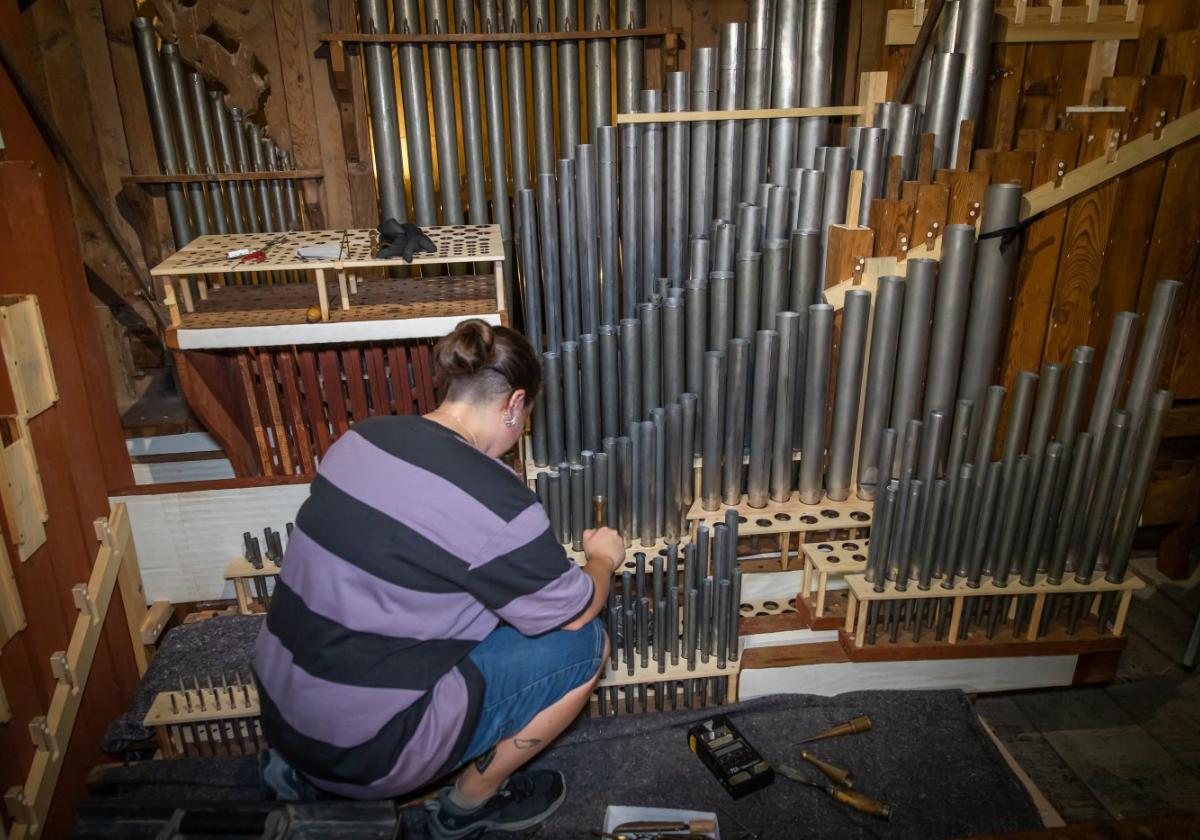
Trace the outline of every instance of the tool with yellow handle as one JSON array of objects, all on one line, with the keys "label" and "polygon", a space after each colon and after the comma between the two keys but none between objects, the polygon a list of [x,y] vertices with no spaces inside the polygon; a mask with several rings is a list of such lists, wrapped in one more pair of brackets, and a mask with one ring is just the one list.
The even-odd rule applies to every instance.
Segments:
[{"label": "tool with yellow handle", "polygon": [[868,731],[873,726],[869,716],[860,716],[803,740],[797,743],[805,743],[848,734],[855,734]]}]

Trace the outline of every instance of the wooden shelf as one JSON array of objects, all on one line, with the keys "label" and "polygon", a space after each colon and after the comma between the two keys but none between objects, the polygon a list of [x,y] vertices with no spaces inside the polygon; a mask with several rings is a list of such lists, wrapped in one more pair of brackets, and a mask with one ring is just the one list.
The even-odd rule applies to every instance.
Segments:
[{"label": "wooden shelf", "polygon": [[167,332],[170,345],[179,349],[214,349],[335,343],[442,336],[464,319],[480,318],[495,326],[504,322],[504,316],[497,306],[495,279],[491,276],[467,275],[430,278],[360,278],[355,292],[347,291],[348,308],[330,307],[327,321],[308,322],[309,310],[320,302],[316,283],[295,283],[276,285],[220,286],[207,290],[206,297],[195,301],[191,312],[179,312],[179,324]]},{"label": "wooden shelf", "polygon": [[824,618],[829,575],[861,574],[865,571],[868,557],[869,537],[858,540],[826,541],[802,544],[800,548],[803,558],[803,576],[800,599],[806,601],[812,597],[815,618]]},{"label": "wooden shelf", "polygon": [[648,667],[642,669],[638,655],[633,674],[628,674],[626,669],[623,650],[617,650],[617,667],[606,667],[596,688],[603,688],[617,686],[648,684],[711,677],[737,677],[741,670],[741,656],[736,660],[728,660],[724,668],[717,668],[716,654],[710,654],[708,664],[700,662],[698,654],[694,670],[688,670],[686,662],[681,655],[678,664],[670,665],[669,653],[664,673],[658,673],[657,665],[652,651]]},{"label": "wooden shelf", "polygon": [[852,496],[845,501],[838,502],[823,498],[821,502],[811,505],[801,503],[795,494],[786,502],[769,501],[764,508],[749,507],[744,496],[740,504],[733,506],[723,504],[715,511],[704,511],[698,498],[687,515],[688,520],[713,525],[724,521],[725,511],[732,507],[737,510],[739,517],[738,536],[796,533],[866,528],[870,526],[873,502],[865,502]]}]

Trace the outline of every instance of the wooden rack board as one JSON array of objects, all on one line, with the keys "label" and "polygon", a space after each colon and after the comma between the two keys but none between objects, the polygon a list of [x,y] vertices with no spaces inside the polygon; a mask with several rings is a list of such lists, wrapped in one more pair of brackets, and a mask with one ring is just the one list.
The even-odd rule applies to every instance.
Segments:
[{"label": "wooden rack board", "polygon": [[1135,575],[1129,574],[1121,583],[1112,583],[1102,578],[1084,585],[1069,577],[1058,585],[1047,583],[1045,574],[1038,574],[1033,586],[1023,586],[1015,579],[1002,588],[989,580],[972,589],[962,577],[949,589],[936,582],[927,590],[922,590],[911,580],[905,590],[897,590],[894,581],[888,581],[882,591],[876,592],[865,576],[855,574],[846,577],[850,592],[844,630],[848,635],[852,633],[855,648],[864,645],[867,614],[866,604],[873,601],[954,598],[954,604],[947,638],[950,645],[957,642],[964,603],[969,598],[999,596],[1036,596],[1026,640],[1034,641],[1048,595],[1100,595],[1107,592],[1121,593],[1112,633],[1116,637],[1122,633],[1133,591],[1144,588],[1145,583]]},{"label": "wooden rack board", "polygon": [[[273,233],[205,235],[197,238],[152,269],[151,274],[164,280],[164,301],[170,313],[168,344],[179,349],[211,349],[423,337],[444,334],[466,317],[482,317],[495,324],[507,323],[503,270],[505,255],[498,225],[457,225],[422,227],[435,246],[435,252],[415,255],[411,263],[399,257],[379,259],[379,233],[373,229],[316,230]],[[358,288],[368,275],[422,266],[489,265],[491,275],[444,278],[399,279],[377,284],[369,295]],[[314,283],[227,287],[225,296],[215,293],[230,278],[241,274],[268,275],[279,271],[302,277],[312,272]],[[313,260],[297,258],[297,248],[320,245],[337,247],[336,255]],[[327,271],[336,275],[341,312],[335,320],[330,306]],[[261,262],[244,262],[227,254],[249,248],[263,252]],[[208,302],[216,297],[226,302],[219,306]]]},{"label": "wooden rack board", "polygon": [[158,693],[143,720],[144,726],[151,727],[210,720],[256,717],[260,714],[259,700],[256,687],[252,682],[237,686],[188,689]]},{"label": "wooden rack board", "polygon": [[825,616],[828,579],[831,574],[838,575],[860,574],[865,571],[870,540],[864,539],[807,543],[800,546],[803,558],[803,575],[800,598],[806,600],[812,597],[815,617],[820,618]]},{"label": "wooden rack board", "polygon": [[873,503],[860,500],[853,496],[844,501],[833,501],[826,498],[813,505],[803,504],[795,494],[785,502],[768,501],[766,507],[758,508],[749,506],[744,497],[738,505],[721,505],[717,510],[707,511],[702,508],[700,499],[695,502],[688,514],[688,520],[711,526],[724,521],[725,511],[732,508],[737,511],[739,518],[738,536],[769,535],[866,528],[870,526]]},{"label": "wooden rack board", "polygon": [[700,663],[698,654],[694,670],[688,670],[686,661],[680,656],[678,664],[672,665],[668,656],[664,672],[659,674],[653,652],[651,654],[649,664],[645,669],[640,666],[640,660],[635,663],[634,673],[630,675],[626,669],[623,650],[617,650],[617,667],[606,667],[596,688],[646,684],[712,677],[731,677],[730,696],[736,698],[736,681],[741,669],[741,656],[736,660],[727,660],[725,668],[718,668],[715,654],[710,654],[708,663]]},{"label": "wooden rack board", "polygon": [[480,318],[496,326],[505,320],[498,308],[494,280],[491,276],[466,275],[431,278],[358,278],[355,291],[347,290],[347,308],[330,308],[327,320],[308,322],[308,313],[320,295],[312,283],[215,287],[207,291],[206,297],[196,301],[192,312],[180,313],[180,325],[168,333],[168,343],[180,350],[325,344],[425,337],[445,334],[463,319]]},{"label": "wooden rack board", "polygon": [[256,567],[244,557],[237,557],[228,564],[224,572],[225,579],[233,583],[239,614],[248,615],[256,612],[251,606],[256,600],[256,595],[251,588],[250,581],[256,578],[267,578],[277,576],[281,573],[281,568],[272,560],[264,556],[260,567]]}]

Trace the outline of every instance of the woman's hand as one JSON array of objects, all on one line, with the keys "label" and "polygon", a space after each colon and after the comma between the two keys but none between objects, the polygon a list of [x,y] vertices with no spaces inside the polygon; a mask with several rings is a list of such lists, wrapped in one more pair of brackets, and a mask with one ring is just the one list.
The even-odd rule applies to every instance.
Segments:
[{"label": "woman's hand", "polygon": [[584,531],[582,541],[585,554],[588,559],[601,558],[608,560],[614,573],[624,560],[625,548],[623,540],[618,532],[611,528],[604,527],[596,529],[588,529]]}]

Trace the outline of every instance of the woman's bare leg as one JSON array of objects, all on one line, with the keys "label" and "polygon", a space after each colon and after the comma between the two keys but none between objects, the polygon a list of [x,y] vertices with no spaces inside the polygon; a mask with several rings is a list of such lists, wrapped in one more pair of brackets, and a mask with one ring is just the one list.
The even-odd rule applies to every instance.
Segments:
[{"label": "woman's bare leg", "polygon": [[[511,774],[528,762],[559,736],[578,715],[588,701],[603,670],[603,665],[592,679],[570,691],[555,703],[544,709],[514,736],[498,742],[495,747],[472,762],[461,772],[456,781],[457,792],[466,800],[480,802],[487,800],[495,793]],[[602,661],[607,661],[609,654],[609,644],[607,638]]]}]

